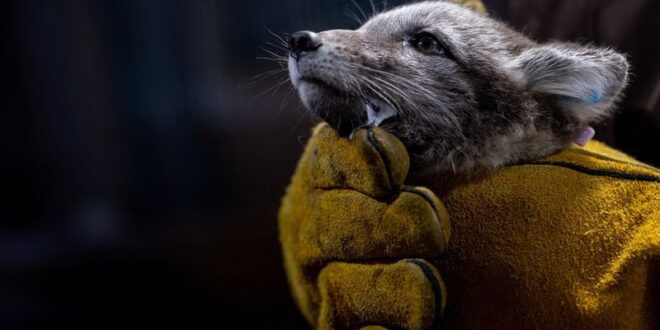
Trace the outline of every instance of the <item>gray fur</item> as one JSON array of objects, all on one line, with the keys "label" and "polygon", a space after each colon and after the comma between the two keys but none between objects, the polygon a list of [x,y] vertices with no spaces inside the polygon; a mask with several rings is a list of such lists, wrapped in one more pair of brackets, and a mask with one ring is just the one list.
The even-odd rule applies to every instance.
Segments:
[{"label": "gray fur", "polygon": [[[381,126],[398,136],[409,148],[415,170],[425,172],[466,172],[492,168],[548,155],[568,146],[577,132],[610,114],[627,81],[628,65],[626,58],[610,49],[564,43],[538,44],[500,22],[455,4],[442,1],[428,1],[404,6],[376,15],[357,30],[331,30],[318,33],[323,46],[296,59],[289,58],[290,77],[305,106],[340,132],[348,133],[366,121],[364,98],[375,99],[391,105],[398,114],[395,120],[385,121]],[[417,51],[408,40],[419,31],[431,32],[443,45],[446,53],[439,55],[426,55]]]}]

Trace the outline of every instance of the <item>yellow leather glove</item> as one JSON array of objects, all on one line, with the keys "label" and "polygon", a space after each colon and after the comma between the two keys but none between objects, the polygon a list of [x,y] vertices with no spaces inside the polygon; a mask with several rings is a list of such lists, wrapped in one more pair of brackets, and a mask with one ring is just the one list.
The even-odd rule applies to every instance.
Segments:
[{"label": "yellow leather glove", "polygon": [[296,301],[307,320],[318,329],[383,327],[388,328],[420,329],[432,327],[442,314],[445,303],[445,288],[440,274],[434,265],[446,248],[450,233],[448,214],[442,203],[426,188],[403,186],[409,167],[408,153],[402,143],[392,135],[378,128],[358,130],[350,139],[340,137],[324,123],[317,127],[302,156],[282,204],[279,216],[279,229],[287,274]]}]

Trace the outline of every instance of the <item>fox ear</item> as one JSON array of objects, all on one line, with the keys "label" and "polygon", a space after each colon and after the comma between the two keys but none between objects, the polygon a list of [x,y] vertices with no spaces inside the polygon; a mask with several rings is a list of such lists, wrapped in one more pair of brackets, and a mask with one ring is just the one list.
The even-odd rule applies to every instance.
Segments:
[{"label": "fox ear", "polygon": [[629,66],[625,56],[610,49],[585,46],[567,43],[550,43],[529,49],[521,53],[511,64],[515,76],[531,90],[555,96],[562,110],[566,111],[582,123],[587,124],[607,116],[627,83]]}]

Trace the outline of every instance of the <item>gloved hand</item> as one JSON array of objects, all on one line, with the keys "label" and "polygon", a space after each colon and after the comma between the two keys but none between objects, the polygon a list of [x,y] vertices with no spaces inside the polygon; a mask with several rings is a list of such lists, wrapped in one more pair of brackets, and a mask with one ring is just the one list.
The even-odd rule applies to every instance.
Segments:
[{"label": "gloved hand", "polygon": [[449,219],[445,207],[429,189],[403,185],[409,168],[409,157],[403,144],[394,136],[378,128],[360,129],[350,139],[337,136],[335,132],[324,123],[317,127],[304,152],[283,201],[279,216],[279,230],[288,278],[297,303],[307,320],[318,329],[376,327],[412,329],[431,328],[441,316],[445,303],[445,289],[440,273],[434,265],[446,248],[450,233]]}]

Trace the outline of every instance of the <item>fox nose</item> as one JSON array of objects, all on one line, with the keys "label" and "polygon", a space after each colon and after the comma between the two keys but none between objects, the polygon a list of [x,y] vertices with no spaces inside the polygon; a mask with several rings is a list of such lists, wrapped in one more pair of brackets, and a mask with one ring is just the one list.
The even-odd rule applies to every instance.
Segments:
[{"label": "fox nose", "polygon": [[303,52],[308,52],[313,51],[319,48],[322,44],[317,34],[313,32],[309,31],[299,31],[294,33],[289,37],[288,41],[288,45],[289,49],[293,55],[298,59]]}]

